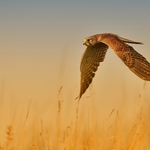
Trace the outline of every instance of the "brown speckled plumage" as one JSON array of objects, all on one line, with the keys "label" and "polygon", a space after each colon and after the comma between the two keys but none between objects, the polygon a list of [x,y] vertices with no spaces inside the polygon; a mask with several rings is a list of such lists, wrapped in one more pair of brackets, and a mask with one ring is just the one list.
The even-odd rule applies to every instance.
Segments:
[{"label": "brown speckled plumage", "polygon": [[148,81],[150,81],[150,63],[140,54],[127,44],[126,43],[138,44],[142,44],[141,42],[137,42],[127,39],[120,37],[114,34],[106,33],[104,34],[98,34],[85,38],[83,44],[87,46],[87,47],[83,55],[81,62],[80,70],[81,72],[81,86],[80,90],[79,99],[80,99],[87,89],[91,83],[96,71],[97,71],[98,67],[100,64],[100,62],[103,62],[107,51],[108,47],[112,48],[117,55],[132,72],[142,79]]}]

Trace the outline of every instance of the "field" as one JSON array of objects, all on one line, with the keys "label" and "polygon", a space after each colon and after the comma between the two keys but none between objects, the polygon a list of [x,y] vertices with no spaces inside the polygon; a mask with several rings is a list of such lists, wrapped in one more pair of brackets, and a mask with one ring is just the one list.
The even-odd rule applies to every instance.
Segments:
[{"label": "field", "polygon": [[[50,112],[45,115],[39,115],[45,110],[41,110],[34,106],[35,105],[32,101],[28,101],[28,105],[23,108],[19,109],[20,106],[12,103],[11,108],[4,110],[9,106],[5,106],[1,100],[1,107],[0,122],[1,126],[0,133],[0,149],[3,150],[146,150],[150,149],[150,111],[146,111],[143,106],[137,105],[137,109],[134,113],[130,114],[130,118],[126,116],[127,112],[127,108],[123,108],[125,113],[114,108],[105,116],[107,117],[102,117],[103,115],[98,112],[99,106],[91,105],[94,101],[92,98],[87,98],[79,102],[79,104],[77,100],[72,100],[73,106],[69,107],[68,108],[67,101],[63,100],[61,94],[63,92],[61,87],[57,96],[57,97],[54,101],[54,105],[49,106]],[[142,96],[140,94],[138,99],[142,100]]]}]

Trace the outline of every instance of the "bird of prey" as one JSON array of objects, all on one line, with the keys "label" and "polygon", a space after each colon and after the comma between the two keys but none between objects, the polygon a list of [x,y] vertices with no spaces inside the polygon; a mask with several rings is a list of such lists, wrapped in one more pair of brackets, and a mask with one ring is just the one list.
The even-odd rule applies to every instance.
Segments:
[{"label": "bird of prey", "polygon": [[124,38],[121,37],[117,35],[109,33],[105,33],[101,34],[98,34],[85,38],[83,42],[83,45],[86,45],[87,47],[82,57],[80,66],[81,76],[81,82],[80,93],[78,98],[80,99],[87,89],[91,83],[101,61],[102,62],[103,62],[108,48],[110,47],[131,71],[136,75],[142,79],[148,81],[150,81],[150,64],[143,56],[133,49],[134,48],[130,46],[126,43],[137,44],[142,44],[141,42],[137,42]]}]

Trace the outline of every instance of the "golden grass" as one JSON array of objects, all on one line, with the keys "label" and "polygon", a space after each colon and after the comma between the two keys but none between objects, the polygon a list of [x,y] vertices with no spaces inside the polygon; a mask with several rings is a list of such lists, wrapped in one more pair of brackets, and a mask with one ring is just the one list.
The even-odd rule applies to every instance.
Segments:
[{"label": "golden grass", "polygon": [[[65,118],[65,113],[64,115],[63,109],[65,101],[61,100],[60,95],[62,88],[61,86],[58,96],[57,105],[55,109],[53,109],[53,114],[49,117],[48,122],[41,118],[32,119],[32,110],[32,104],[30,101],[26,113],[27,114],[22,114],[22,119],[14,121],[7,125],[5,129],[6,129],[5,134],[1,134],[0,146],[0,150],[146,150],[150,149],[150,117],[148,112],[144,112],[144,110],[141,106],[135,115],[134,119],[128,122],[124,122],[122,115],[116,110],[112,109],[105,119],[100,122],[98,121],[101,119],[97,113],[93,114],[89,111],[83,115],[83,107],[79,108],[80,104],[78,101],[75,109],[75,113],[69,121],[69,118]],[[66,113],[70,113],[69,108]],[[0,124],[3,124],[2,120]]]}]

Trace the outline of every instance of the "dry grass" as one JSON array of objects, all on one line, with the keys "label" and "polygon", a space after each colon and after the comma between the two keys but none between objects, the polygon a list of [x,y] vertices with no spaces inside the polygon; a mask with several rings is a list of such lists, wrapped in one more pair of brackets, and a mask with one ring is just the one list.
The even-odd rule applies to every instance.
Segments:
[{"label": "dry grass", "polygon": [[[57,103],[56,107],[53,112],[53,115],[49,119],[49,121],[39,118],[35,120],[29,117],[32,116],[31,111],[32,107],[30,102],[25,114],[23,114],[22,120],[18,120],[19,126],[14,121],[6,127],[5,135],[1,134],[0,149],[3,150],[146,150],[150,149],[150,123],[149,116],[148,112],[144,112],[142,107],[138,110],[133,120],[127,123],[123,120],[121,115],[116,109],[112,109],[106,118],[101,122],[98,121],[101,119],[97,114],[90,115],[90,111],[85,115],[82,114],[82,109],[84,108],[79,108],[80,104],[77,101],[77,105],[75,109],[75,115],[72,116],[72,119],[68,120],[64,117],[63,107],[65,102],[60,99],[59,95],[61,92],[62,86],[59,91]],[[67,124],[65,121],[63,120],[67,120]],[[69,110],[66,111],[69,113]],[[95,116],[95,120],[93,119]]]}]

